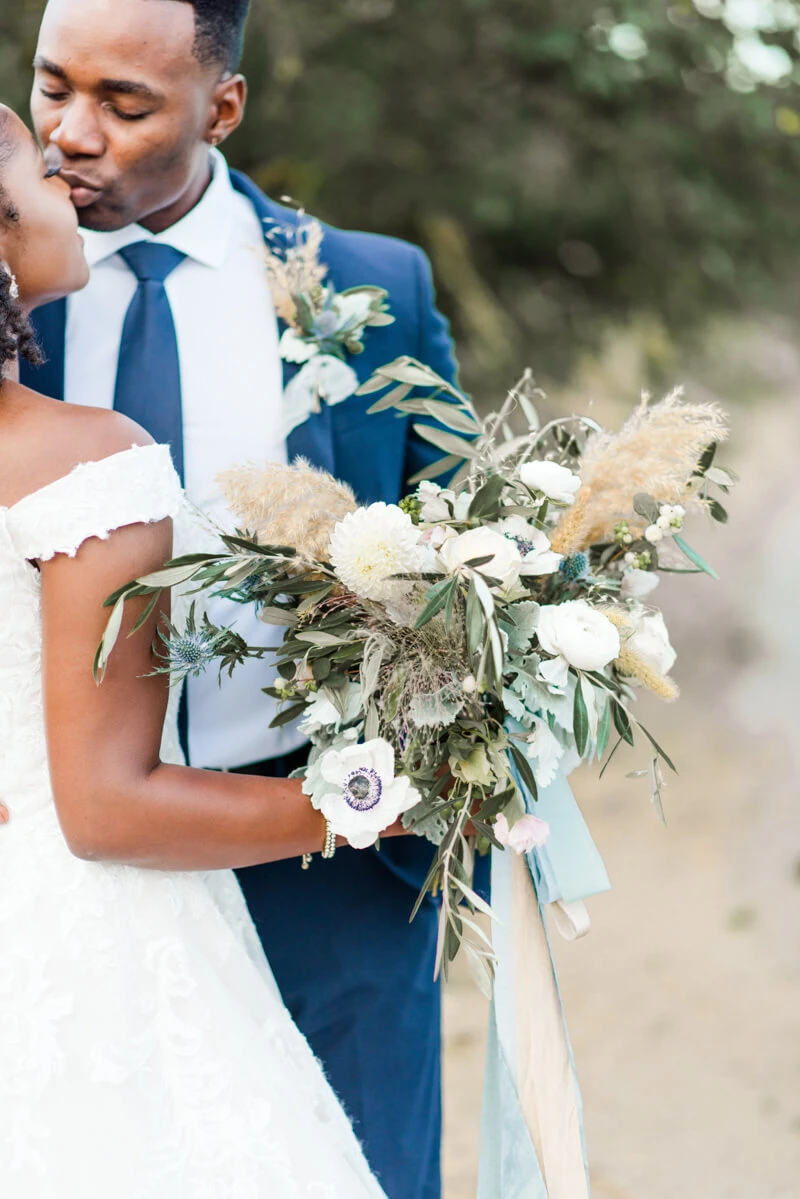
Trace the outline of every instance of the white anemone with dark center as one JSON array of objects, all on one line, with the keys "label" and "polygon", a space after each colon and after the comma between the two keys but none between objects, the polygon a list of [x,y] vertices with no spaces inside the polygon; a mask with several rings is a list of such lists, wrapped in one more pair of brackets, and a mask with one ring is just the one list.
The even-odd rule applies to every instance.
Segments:
[{"label": "white anemone with dark center", "polygon": [[329,749],[318,759],[304,784],[304,790],[311,795],[313,805],[322,811],[335,833],[343,837],[355,848],[367,848],[405,812],[421,801],[421,796],[405,775],[395,776],[395,753],[391,744],[381,737],[359,744],[340,743]]}]

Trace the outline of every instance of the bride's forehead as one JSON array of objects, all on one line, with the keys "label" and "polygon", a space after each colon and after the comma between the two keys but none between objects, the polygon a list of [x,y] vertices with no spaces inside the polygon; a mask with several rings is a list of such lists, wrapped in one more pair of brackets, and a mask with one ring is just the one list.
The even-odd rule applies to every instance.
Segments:
[{"label": "bride's forehead", "polygon": [[0,164],[4,161],[21,146],[27,149],[31,156],[38,156],[39,150],[35,140],[25,124],[14,111],[5,105],[0,104]]},{"label": "bride's forehead", "polygon": [[192,61],[195,36],[195,6],[183,0],[50,0],[43,15],[37,47],[37,56],[44,58],[69,75],[107,74],[110,68],[118,72],[122,67],[153,71],[170,70]]}]

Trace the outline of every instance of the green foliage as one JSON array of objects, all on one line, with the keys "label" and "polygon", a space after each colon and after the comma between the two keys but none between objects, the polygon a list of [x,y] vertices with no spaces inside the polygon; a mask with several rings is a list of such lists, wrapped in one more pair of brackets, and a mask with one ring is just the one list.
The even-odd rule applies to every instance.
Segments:
[{"label": "green foliage", "polygon": [[[470,387],[504,386],[510,373],[528,361],[540,373],[563,373],[576,349],[592,341],[607,323],[648,312],[673,332],[691,332],[705,316],[728,306],[780,300],[779,282],[793,271],[797,230],[795,191],[800,125],[790,72],[760,79],[747,72],[747,46],[780,47],[794,59],[793,4],[762,2],[761,31],[726,25],[716,0],[656,4],[641,0],[348,0],[254,0],[245,65],[251,90],[246,124],[227,147],[231,159],[276,197],[288,193],[319,216],[337,224],[405,236],[427,247],[434,261],[442,305],[453,318]],[[0,0],[0,94],[25,111],[30,59],[41,0]]]}]

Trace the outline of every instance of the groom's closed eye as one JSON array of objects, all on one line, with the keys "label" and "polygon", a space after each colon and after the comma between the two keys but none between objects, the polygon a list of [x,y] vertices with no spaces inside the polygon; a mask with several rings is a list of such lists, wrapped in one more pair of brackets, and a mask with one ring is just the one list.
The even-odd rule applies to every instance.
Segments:
[{"label": "groom's closed eye", "polygon": [[[99,80],[93,90],[100,99],[103,109],[123,121],[134,121],[143,120],[159,107],[165,97],[147,85],[138,81],[107,78]],[[37,55],[33,63],[37,76],[46,76],[37,86],[42,96],[54,103],[62,103],[69,99],[71,89],[66,71],[58,65]]]}]

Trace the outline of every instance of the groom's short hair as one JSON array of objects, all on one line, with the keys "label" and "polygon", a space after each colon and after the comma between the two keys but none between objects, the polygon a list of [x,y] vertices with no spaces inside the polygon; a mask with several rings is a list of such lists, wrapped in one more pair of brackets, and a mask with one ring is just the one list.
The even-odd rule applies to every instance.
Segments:
[{"label": "groom's short hair", "polygon": [[203,64],[220,64],[226,71],[235,72],[239,65],[243,49],[244,31],[249,9],[249,0],[180,0],[193,6],[195,13],[196,32],[194,47],[194,55]]}]

